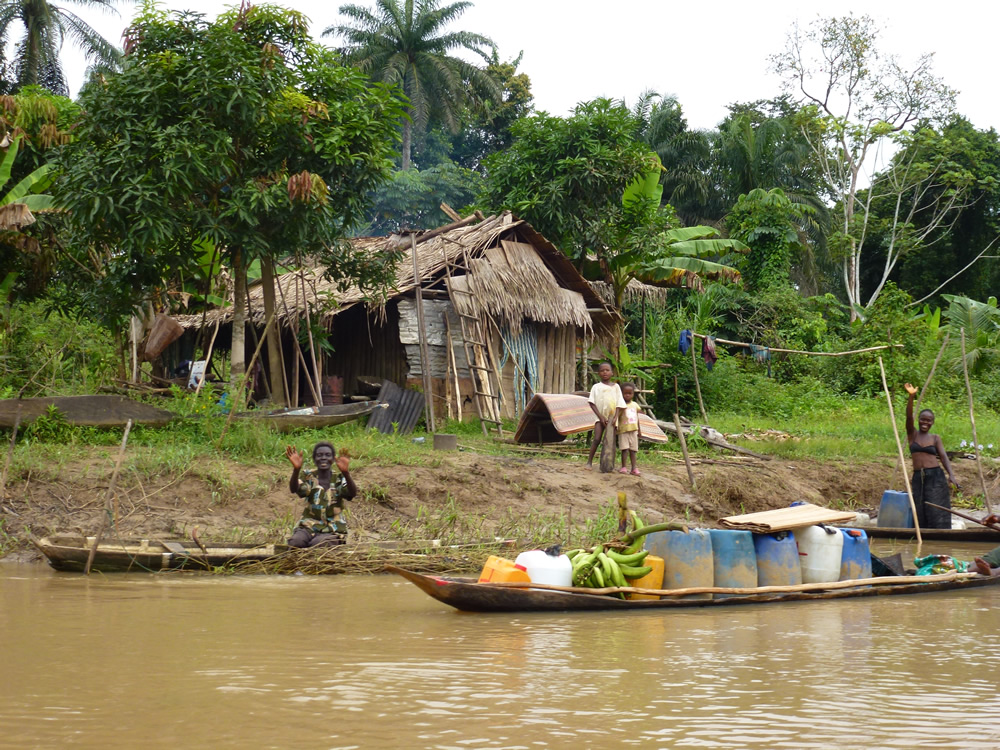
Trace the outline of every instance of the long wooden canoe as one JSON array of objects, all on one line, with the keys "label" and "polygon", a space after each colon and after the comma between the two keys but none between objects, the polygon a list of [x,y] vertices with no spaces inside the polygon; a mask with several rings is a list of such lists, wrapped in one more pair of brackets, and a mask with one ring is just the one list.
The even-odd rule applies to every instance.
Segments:
[{"label": "long wooden canoe", "polygon": [[[986,527],[974,527],[963,529],[939,529],[921,528],[921,536],[923,540],[961,542],[982,542],[1000,544],[1000,532]],[[862,527],[869,538],[890,538],[903,540],[916,539],[915,529],[911,528],[881,527],[867,527]]]},{"label": "long wooden canoe", "polygon": [[[410,565],[420,565],[429,572],[454,571],[458,560],[467,554],[473,566],[478,566],[480,556],[514,548],[516,540],[498,538],[479,542],[455,543],[449,540],[380,540],[307,549],[295,549],[283,544],[222,544],[206,543],[204,550],[191,540],[127,539],[105,538],[97,547],[91,569],[102,572],[155,572],[171,570],[210,570],[220,568],[233,568],[241,572],[291,572],[303,564],[313,572],[345,572],[343,565],[337,565],[338,558],[342,563],[355,562],[354,571],[358,562],[369,564],[371,572],[382,572],[382,560],[408,557]],[[76,535],[54,535],[31,541],[57,571],[83,572],[95,538]]]},{"label": "long wooden canoe", "polygon": [[[91,570],[106,572],[178,570],[209,570],[245,561],[261,561],[266,560],[288,549],[287,545],[275,544],[258,545],[244,544],[207,544],[204,551],[192,540],[162,540],[144,539],[119,540],[107,539],[98,544]],[[95,537],[68,536],[54,536],[31,540],[45,556],[53,568],[60,571],[83,572]]]},{"label": "long wooden canoe", "polygon": [[624,600],[610,596],[532,588],[520,588],[478,583],[474,580],[422,575],[388,565],[387,570],[400,575],[436,600],[462,611],[477,612],[531,612],[625,610],[733,606],[746,604],[820,600],[894,595],[923,594],[940,591],[971,589],[1000,584],[1000,577],[977,576],[969,578],[933,577],[929,580],[913,577],[913,583],[907,583],[788,593],[767,593],[706,599],[682,598],[669,598],[637,600]]},{"label": "long wooden canoe", "polygon": [[370,414],[380,408],[386,408],[387,404],[376,402],[360,402],[349,404],[291,408],[264,413],[247,412],[236,414],[238,418],[255,419],[281,432],[286,432],[296,429],[314,429],[332,426],[348,422]]},{"label": "long wooden canoe", "polygon": [[110,427],[125,425],[129,419],[134,423],[159,426],[166,424],[176,416],[172,412],[116,395],[83,395],[62,397],[44,397],[21,399],[0,399],[0,427],[12,427],[18,420],[22,426],[47,413],[53,406],[68,423],[75,425]]}]

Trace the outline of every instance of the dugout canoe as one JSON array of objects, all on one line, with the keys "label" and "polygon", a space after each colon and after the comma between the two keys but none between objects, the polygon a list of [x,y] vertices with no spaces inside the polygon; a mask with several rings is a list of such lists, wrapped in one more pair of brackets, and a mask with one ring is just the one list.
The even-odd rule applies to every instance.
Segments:
[{"label": "dugout canoe", "polygon": [[82,395],[61,397],[43,397],[20,399],[0,399],[0,427],[12,427],[17,423],[23,428],[31,421],[54,410],[68,423],[74,425],[106,427],[124,426],[129,420],[136,424],[162,426],[171,421],[176,415],[169,411],[117,395]]},{"label": "dugout canoe", "polygon": [[[348,555],[371,555],[372,551],[409,553],[426,557],[454,555],[481,550],[485,547],[509,549],[516,545],[516,540],[496,539],[465,543],[455,543],[445,540],[387,540],[313,548],[309,550],[296,550],[284,544],[221,544],[205,543],[203,550],[194,540],[122,539],[106,538],[97,546],[91,570],[103,572],[155,572],[175,570],[203,571],[221,568],[236,568],[243,572],[254,572],[253,563],[273,563],[288,555],[314,552],[320,556],[332,552]],[[67,572],[83,572],[95,538],[76,535],[55,535],[31,540],[55,570]]]},{"label": "dugout canoe", "polygon": [[[926,541],[980,542],[1000,544],[1000,531],[985,527],[972,527],[964,529],[939,529],[921,528],[921,538]],[[867,527],[858,527],[863,529],[869,538],[908,540],[916,540],[915,528]]]},{"label": "dugout canoe", "polygon": [[963,579],[961,575],[922,577],[912,576],[913,582],[886,585],[856,586],[851,588],[785,593],[766,593],[708,599],[672,598],[637,600],[623,600],[612,596],[534,588],[518,588],[493,584],[481,584],[469,579],[422,575],[393,566],[387,566],[388,571],[402,576],[434,599],[461,611],[474,612],[542,612],[675,609],[740,606],[738,605],[899,595],[916,595],[1000,585],[1000,577],[975,576]]},{"label": "dugout canoe", "polygon": [[[288,549],[287,545],[275,544],[256,545],[248,544],[206,544],[204,551],[192,540],[127,539],[123,540],[105,539],[98,545],[91,569],[102,572],[181,570],[209,570],[245,561],[264,561]],[[95,537],[69,536],[52,536],[32,540],[37,549],[45,556],[52,567],[58,571],[83,572]]]},{"label": "dugout canoe", "polygon": [[246,412],[235,415],[240,419],[254,419],[281,432],[286,432],[296,429],[319,429],[349,422],[370,414],[377,409],[386,408],[387,404],[379,402],[359,402],[350,404],[289,408],[264,413]]}]

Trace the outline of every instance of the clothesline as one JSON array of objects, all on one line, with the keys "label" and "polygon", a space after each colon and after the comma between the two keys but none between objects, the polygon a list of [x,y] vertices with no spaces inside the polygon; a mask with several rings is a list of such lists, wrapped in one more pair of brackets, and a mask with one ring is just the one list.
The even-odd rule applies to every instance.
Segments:
[{"label": "clothesline", "polygon": [[[714,338],[715,343],[754,349],[766,350],[770,352],[800,354],[816,356],[821,356],[836,357],[880,350],[891,348],[901,348],[903,344],[883,345],[854,350],[839,352],[817,352],[769,347],[742,342],[732,341],[719,338]],[[693,333],[695,337],[702,339],[711,338],[705,334]]]}]

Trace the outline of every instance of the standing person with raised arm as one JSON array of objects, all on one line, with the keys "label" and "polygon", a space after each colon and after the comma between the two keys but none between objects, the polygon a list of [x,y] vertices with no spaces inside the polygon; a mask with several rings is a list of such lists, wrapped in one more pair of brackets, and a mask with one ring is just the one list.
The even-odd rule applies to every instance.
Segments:
[{"label": "standing person with raised arm", "polygon": [[906,428],[913,469],[913,474],[911,482],[914,502],[918,518],[914,519],[921,528],[951,528],[951,515],[948,511],[926,506],[929,502],[947,509],[951,507],[949,480],[959,489],[959,484],[955,476],[940,435],[929,432],[935,420],[933,410],[923,409],[919,414],[915,425],[913,411],[917,389],[907,382],[904,387],[909,395],[906,412]]}]

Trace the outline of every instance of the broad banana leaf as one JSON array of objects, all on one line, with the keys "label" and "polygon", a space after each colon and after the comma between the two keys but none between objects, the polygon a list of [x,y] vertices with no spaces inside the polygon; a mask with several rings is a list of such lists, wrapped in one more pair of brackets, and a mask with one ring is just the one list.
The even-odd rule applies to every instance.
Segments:
[{"label": "broad banana leaf", "polygon": [[13,140],[0,164],[0,186],[4,185],[9,181],[14,162],[18,152],[20,140],[20,135]]},{"label": "broad banana leaf", "polygon": [[60,210],[54,197],[46,194],[33,195],[26,196],[18,202],[24,205],[34,213]]},{"label": "broad banana leaf", "polygon": [[721,256],[731,252],[735,252],[745,254],[749,252],[750,248],[739,240],[718,238],[720,239],[698,239],[674,242],[665,247],[667,251],[673,253],[694,258],[702,258],[712,256]]},{"label": "broad banana leaf", "polygon": [[624,190],[622,201],[625,207],[638,200],[645,199],[653,201],[657,207],[661,204],[663,187],[659,182],[660,176],[663,170],[659,157],[655,152],[651,152],[651,158],[656,160],[657,168],[639,177]]},{"label": "broad banana leaf", "polygon": [[636,269],[635,278],[644,283],[656,286],[672,288],[686,286],[700,290],[703,289],[702,279],[736,281],[740,280],[740,274],[736,269],[720,264],[691,257],[673,257],[650,261],[641,268]]}]

